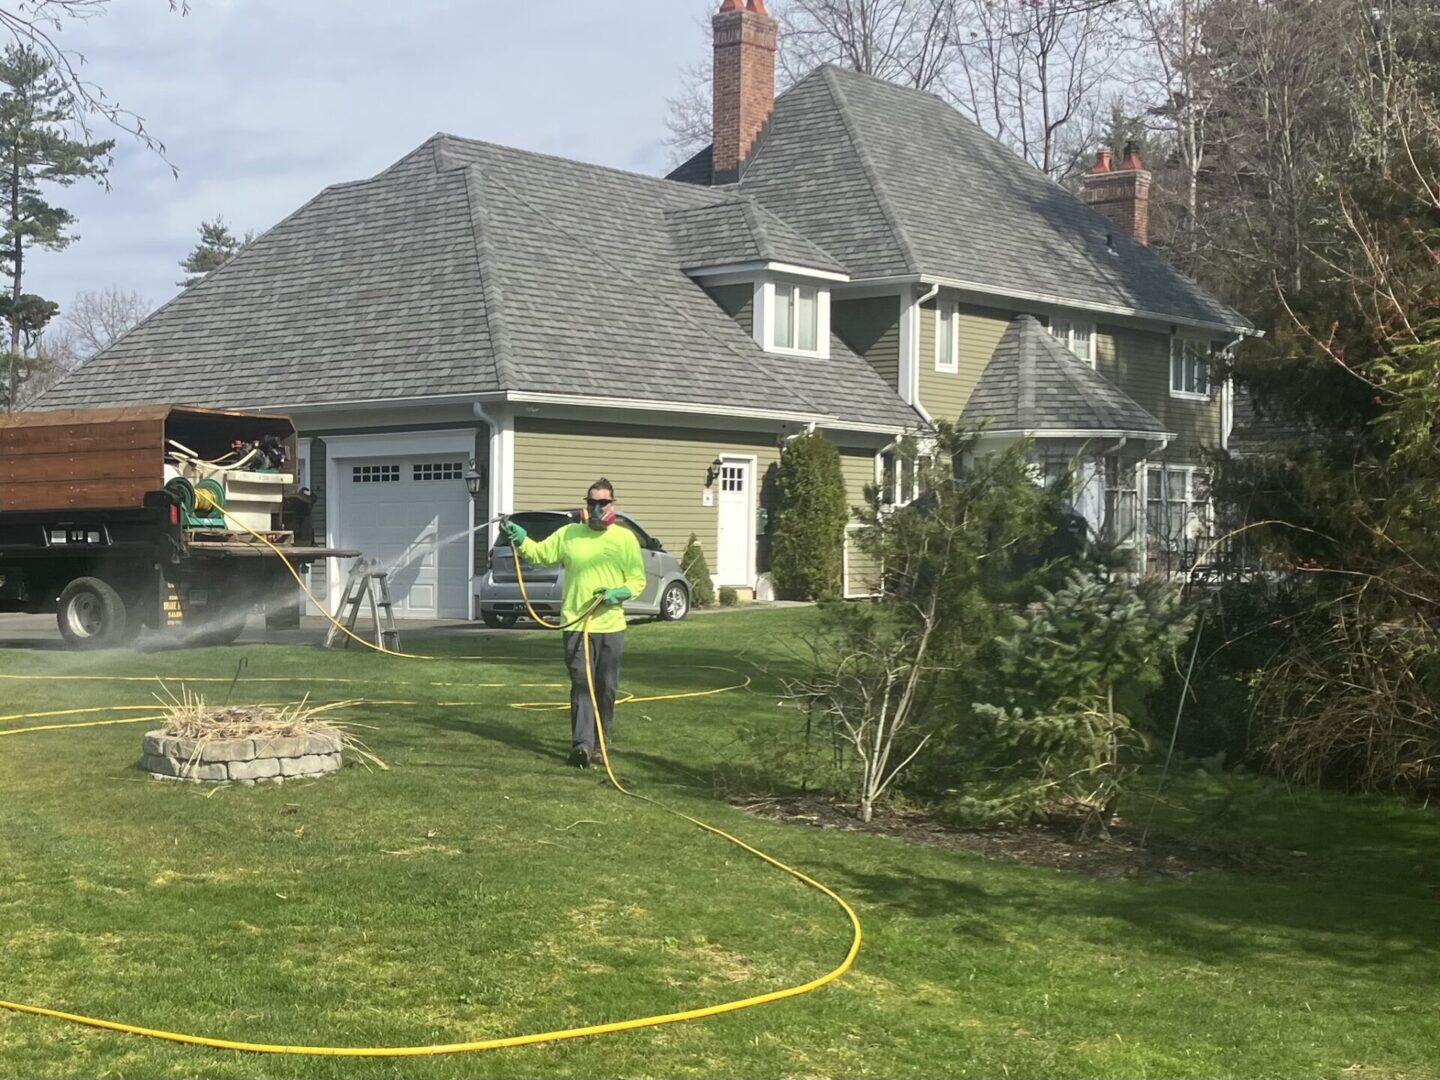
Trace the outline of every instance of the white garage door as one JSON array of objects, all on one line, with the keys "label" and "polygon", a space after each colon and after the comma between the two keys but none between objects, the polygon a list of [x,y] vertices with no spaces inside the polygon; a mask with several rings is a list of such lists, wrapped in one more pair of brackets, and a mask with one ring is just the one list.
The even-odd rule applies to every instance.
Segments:
[{"label": "white garage door", "polygon": [[463,478],[467,462],[459,455],[337,457],[338,517],[335,539],[337,547],[359,549],[367,558],[380,560],[390,572],[388,583],[397,618],[466,618],[470,578],[468,534],[470,500]]}]

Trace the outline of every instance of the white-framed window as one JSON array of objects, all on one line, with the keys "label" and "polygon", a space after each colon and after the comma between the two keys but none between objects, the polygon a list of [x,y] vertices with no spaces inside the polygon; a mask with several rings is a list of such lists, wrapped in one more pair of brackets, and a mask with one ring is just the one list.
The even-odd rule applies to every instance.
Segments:
[{"label": "white-framed window", "polygon": [[384,483],[399,482],[401,478],[399,464],[375,464],[373,465],[356,465],[352,467],[352,483]]},{"label": "white-framed window", "polygon": [[1170,382],[1171,396],[1199,400],[1208,400],[1210,395],[1209,357],[1211,352],[1209,341],[1172,336],[1171,349],[1171,375]]},{"label": "white-framed window", "polygon": [[414,463],[412,469],[412,479],[418,482],[460,480],[464,478],[464,463],[455,461],[446,461],[442,462],[432,462]]},{"label": "white-framed window", "polygon": [[300,488],[308,490],[311,486],[310,459],[311,455],[311,439],[307,438],[297,439],[297,453],[294,465],[295,484]]},{"label": "white-framed window", "polygon": [[1153,554],[1168,554],[1194,557],[1198,552],[1199,545],[1209,537],[1211,516],[1207,472],[1202,467],[1167,464],[1147,466],[1145,488],[1147,550]]},{"label": "white-framed window", "polygon": [[1095,327],[1093,323],[1064,319],[1051,319],[1049,326],[1050,335],[1093,368],[1095,364]]},{"label": "white-framed window", "polygon": [[776,348],[808,353],[818,353],[820,324],[819,313],[820,288],[806,285],[779,283],[775,286],[774,328],[774,344]]},{"label": "white-framed window", "polygon": [[908,505],[925,492],[925,472],[933,459],[927,455],[918,455],[893,448],[883,451],[880,456],[881,496],[883,506],[890,508]]},{"label": "white-framed window", "polygon": [[935,371],[945,373],[959,373],[959,334],[960,322],[958,302],[951,300],[943,300],[938,303],[936,313],[935,356]]},{"label": "white-framed window", "polygon": [[1104,480],[1105,520],[1102,534],[1107,542],[1121,548],[1133,548],[1138,530],[1139,498],[1136,467],[1133,463],[1125,461],[1114,454],[1104,458],[1105,475]]},{"label": "white-framed window", "polygon": [[733,493],[743,493],[746,470],[744,464],[722,464],[720,479],[722,492]]}]

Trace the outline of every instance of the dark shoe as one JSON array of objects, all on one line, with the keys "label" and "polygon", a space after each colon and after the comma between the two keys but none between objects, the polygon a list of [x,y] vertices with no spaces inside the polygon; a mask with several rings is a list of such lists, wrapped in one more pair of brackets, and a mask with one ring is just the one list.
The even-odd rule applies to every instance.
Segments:
[{"label": "dark shoe", "polygon": [[584,746],[577,746],[572,749],[566,763],[573,767],[581,769],[588,768],[591,762],[591,755]]},{"label": "dark shoe", "polygon": [[[605,753],[598,749],[589,752],[589,761],[592,766],[603,768],[605,765]],[[614,747],[612,746],[607,749],[606,753],[613,755],[614,751]]]}]

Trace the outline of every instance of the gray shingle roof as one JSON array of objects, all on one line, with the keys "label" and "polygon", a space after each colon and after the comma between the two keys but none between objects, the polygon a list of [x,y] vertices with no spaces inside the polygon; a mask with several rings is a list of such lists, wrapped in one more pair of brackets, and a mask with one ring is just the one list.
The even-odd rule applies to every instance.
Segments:
[{"label": "gray shingle roof", "polygon": [[160,401],[225,406],[413,396],[485,390],[497,386],[496,356],[486,319],[464,174],[437,172],[427,145],[375,180],[331,186],[243,250],[236,258],[175,298],[45,396],[42,407],[59,408]]},{"label": "gray shingle roof", "polygon": [[[161,400],[220,406],[290,405],[500,391],[552,392],[726,408],[765,409],[858,423],[913,426],[919,418],[866,362],[833,338],[831,360],[816,362],[767,354],[682,271],[668,225],[674,216],[739,201],[736,195],[441,135],[372,180],[329,188],[132,331],[45,397],[42,407],[57,408]],[[769,250],[797,253],[798,234],[776,227],[773,214],[760,214]]]},{"label": "gray shingle roof", "polygon": [[965,425],[1000,432],[1024,432],[1038,434],[1065,432],[1124,433],[1167,437],[1161,422],[1061,344],[1033,316],[1023,315],[1010,321],[960,418]]},{"label": "gray shingle roof", "polygon": [[[1250,326],[1241,315],[1216,300],[1152,250],[1120,234],[1103,218],[935,96],[834,67],[817,69],[782,95],[748,162],[739,186],[849,266],[854,278],[906,275],[951,279],[1005,295],[1037,295],[1080,308],[1091,305],[1238,328]],[[704,152],[672,174],[678,180],[698,181]]]},{"label": "gray shingle roof", "polygon": [[757,261],[777,262],[842,274],[847,272],[845,266],[751,198],[732,195],[709,206],[689,207],[669,211],[666,216],[681,268],[686,270]]}]

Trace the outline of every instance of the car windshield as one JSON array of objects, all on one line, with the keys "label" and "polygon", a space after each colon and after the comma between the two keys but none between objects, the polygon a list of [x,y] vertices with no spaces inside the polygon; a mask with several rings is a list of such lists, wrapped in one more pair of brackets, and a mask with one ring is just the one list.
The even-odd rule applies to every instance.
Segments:
[{"label": "car windshield", "polygon": [[[525,529],[529,538],[538,542],[545,540],[570,520],[566,515],[559,513],[546,513],[525,512],[511,515],[510,519]],[[510,547],[510,541],[502,531],[497,538],[496,547]]]}]

